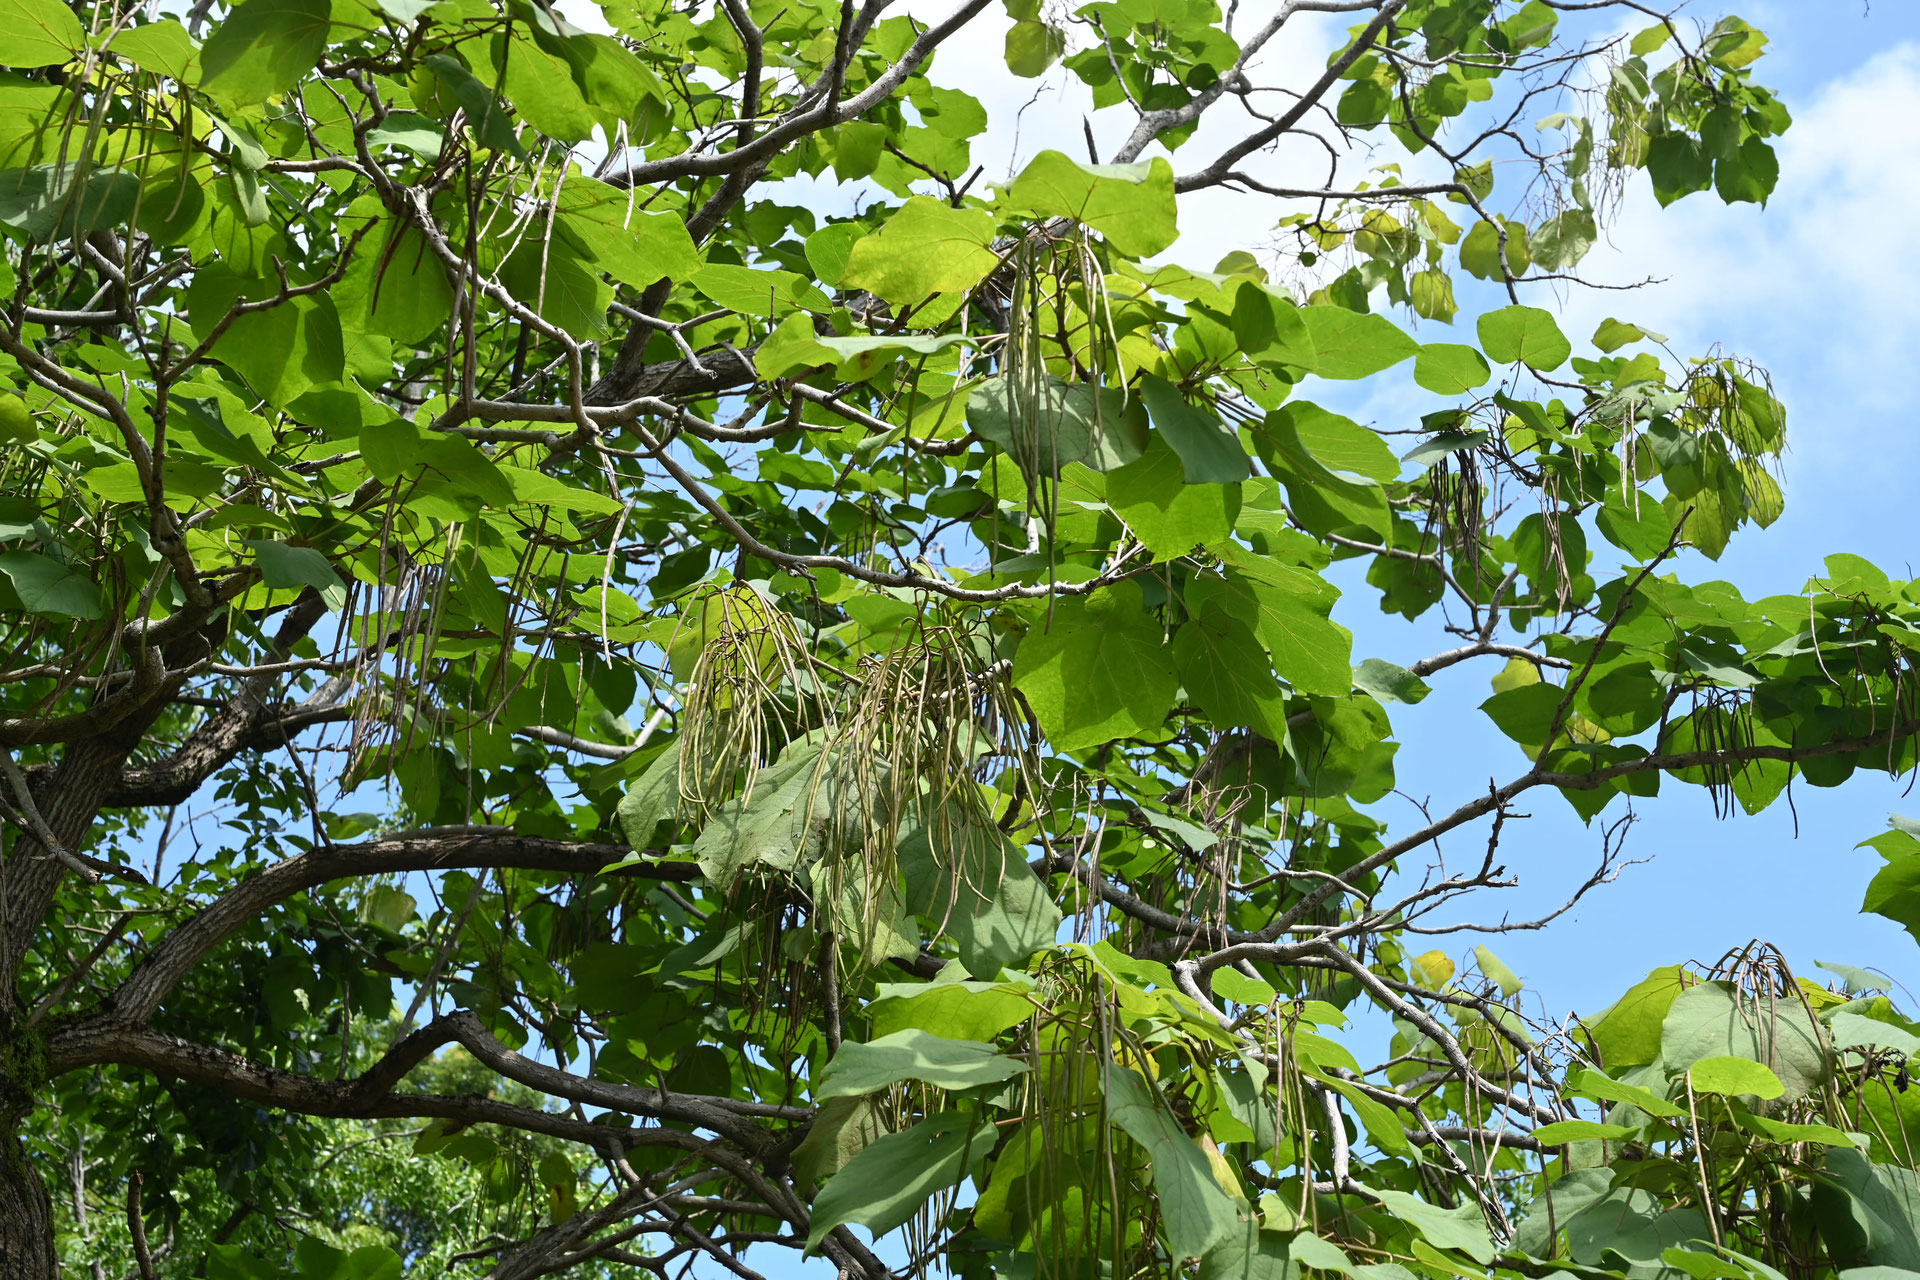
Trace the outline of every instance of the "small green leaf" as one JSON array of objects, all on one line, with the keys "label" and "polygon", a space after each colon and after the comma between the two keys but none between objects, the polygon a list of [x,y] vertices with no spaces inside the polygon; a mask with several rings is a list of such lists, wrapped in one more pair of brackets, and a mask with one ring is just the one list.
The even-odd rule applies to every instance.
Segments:
[{"label": "small green leaf", "polygon": [[1751,1095],[1768,1100],[1780,1097],[1785,1088],[1777,1075],[1764,1065],[1742,1057],[1722,1055],[1703,1058],[1694,1062],[1688,1070],[1688,1080],[1696,1092],[1732,1096]]},{"label": "small green leaf", "polygon": [[1642,340],[1650,335],[1638,326],[1609,317],[1598,326],[1592,338],[1593,344],[1603,352],[1610,353],[1622,347]]},{"label": "small green leaf", "polygon": [[1405,668],[1378,658],[1370,658],[1353,668],[1353,685],[1383,701],[1394,701],[1412,705],[1421,702],[1431,691],[1426,682]]},{"label": "small green leaf", "polygon": [[1633,1126],[1603,1123],[1584,1120],[1570,1120],[1545,1125],[1533,1131],[1530,1136],[1544,1145],[1557,1146],[1579,1141],[1616,1141],[1634,1136],[1639,1130]]},{"label": "small green leaf", "polygon": [[254,552],[266,586],[276,589],[314,588],[330,610],[337,611],[345,607],[347,594],[345,585],[319,550],[308,547],[297,547],[274,540],[249,540],[247,544]]},{"label": "small green leaf", "polygon": [[1522,980],[1485,945],[1475,947],[1475,958],[1483,976],[1497,984],[1503,995],[1509,999],[1519,993],[1523,986]]}]

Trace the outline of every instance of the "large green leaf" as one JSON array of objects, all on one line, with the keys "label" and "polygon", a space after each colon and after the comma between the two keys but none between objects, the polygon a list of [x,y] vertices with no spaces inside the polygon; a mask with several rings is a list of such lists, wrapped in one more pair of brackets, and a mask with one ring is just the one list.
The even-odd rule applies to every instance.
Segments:
[{"label": "large green leaf", "polygon": [[1180,458],[1188,484],[1228,484],[1251,477],[1250,463],[1233,430],[1217,417],[1192,405],[1169,382],[1149,374],[1141,379],[1140,392],[1159,434]]},{"label": "large green leaf", "polygon": [[935,294],[972,290],[992,269],[998,259],[990,247],[995,223],[987,210],[957,209],[931,197],[917,196],[908,200],[878,231],[855,242],[840,283],[849,288],[862,288],[896,306],[921,303]]},{"label": "large green leaf", "polygon": [[277,540],[250,540],[247,545],[253,550],[265,584],[270,588],[283,589],[313,588],[330,609],[338,610],[344,607],[347,597],[346,587],[321,551],[310,547],[296,547]]},{"label": "large green leaf", "polygon": [[1873,1163],[1857,1150],[1839,1147],[1828,1151],[1824,1170],[1811,1187],[1813,1209],[1824,1242],[1836,1256],[1873,1266],[1920,1271],[1920,1180],[1911,1168]]},{"label": "large green leaf", "polygon": [[1022,641],[1015,657],[1013,677],[1055,748],[1066,752],[1161,728],[1178,691],[1160,624],[1145,608],[1137,583],[1124,581],[1055,605],[1050,621],[1042,613]]},{"label": "large green leaf", "polygon": [[1023,965],[1032,954],[1054,943],[1062,918],[1061,910],[1019,852],[999,829],[977,815],[950,808],[943,814],[924,813],[900,841],[899,856],[905,880],[908,907],[956,942],[962,965],[979,978],[993,978],[1004,968]]},{"label": "large green leaf", "polygon": [[1268,657],[1250,626],[1217,601],[1210,601],[1200,615],[1183,624],[1173,641],[1173,657],[1190,700],[1219,724],[1253,729],[1277,741],[1286,737],[1284,692],[1272,672]]},{"label": "large green leaf", "polygon": [[0,19],[9,35],[0,48],[0,66],[31,68],[63,64],[87,47],[85,34],[71,7],[56,0],[0,0]]},{"label": "large green leaf", "polygon": [[1571,344],[1562,333],[1550,313],[1542,309],[1521,305],[1513,305],[1481,316],[1478,322],[1478,332],[1482,346],[1489,358],[1499,364],[1524,363],[1538,371],[1551,371],[1564,363],[1571,354]]},{"label": "large green leaf", "polygon": [[89,575],[75,566],[38,553],[24,550],[0,551],[0,575],[5,575],[22,604],[29,612],[89,620],[103,616],[104,606],[100,591]]},{"label": "large green leaf", "polygon": [[1438,1208],[1411,1194],[1394,1190],[1369,1188],[1369,1192],[1397,1217],[1408,1223],[1431,1243],[1439,1248],[1458,1249],[1482,1265],[1491,1263],[1496,1254],[1479,1207],[1470,1203],[1451,1210]]},{"label": "large green leaf", "polygon": [[1362,313],[1331,305],[1316,305],[1303,308],[1298,312],[1313,342],[1314,358],[1309,370],[1323,378],[1349,380],[1369,377],[1416,355],[1421,348],[1417,342],[1385,317],[1371,313]]},{"label": "large green leaf", "polygon": [[1113,1064],[1107,1068],[1107,1107],[1110,1120],[1148,1153],[1168,1249],[1175,1261],[1202,1256],[1234,1232],[1238,1221],[1233,1203],[1215,1180],[1205,1156],[1141,1074],[1127,1067]]},{"label": "large green leaf", "polygon": [[1022,982],[947,981],[944,974],[933,983],[880,984],[867,1008],[877,1038],[914,1028],[957,1039],[987,1042],[1002,1032],[1033,1018],[1039,1009],[1033,987]]},{"label": "large green leaf", "polygon": [[1604,1068],[1612,1073],[1658,1060],[1661,1053],[1662,1029],[1666,1016],[1687,983],[1679,966],[1669,966],[1654,970],[1605,1011],[1588,1020],[1589,1031]]},{"label": "large green leaf", "polygon": [[1142,456],[1147,440],[1147,417],[1138,398],[1127,398],[1119,389],[1063,381],[1049,374],[1033,392],[1016,394],[1013,381],[1005,377],[992,378],[974,389],[966,405],[967,426],[978,436],[1003,448],[1028,476],[1055,476],[1068,463],[1079,462],[1098,472],[1121,466]]},{"label": "large green leaf", "polygon": [[1198,547],[1223,540],[1230,535],[1241,504],[1238,484],[1188,484],[1181,457],[1167,444],[1165,432],[1153,434],[1142,457],[1107,473],[1106,492],[1107,502],[1157,559],[1171,559],[1189,554]]},{"label": "large green leaf", "polygon": [[1352,634],[1329,617],[1340,592],[1313,572],[1249,553],[1230,543],[1213,548],[1227,562],[1226,590],[1220,595],[1225,608],[1252,625],[1272,656],[1274,672],[1300,692],[1336,696],[1349,693],[1352,687]]},{"label": "large green leaf", "polygon": [[1025,1062],[1000,1054],[991,1044],[948,1038],[910,1027],[865,1043],[844,1043],[813,1086],[815,1100],[865,1095],[912,1078],[951,1092],[1004,1081],[1027,1070]]},{"label": "large green leaf", "polygon": [[878,1238],[904,1224],[933,1194],[957,1186],[986,1155],[992,1143],[991,1131],[981,1128],[972,1113],[954,1110],[935,1113],[903,1132],[886,1135],[864,1146],[832,1176],[813,1201],[807,1251],[812,1252],[832,1229],[848,1223],[862,1223]]},{"label": "large green leaf", "polygon": [[234,107],[252,107],[290,89],[315,66],[327,45],[332,10],[326,0],[245,0],[211,34],[201,52],[201,90]]},{"label": "large green leaf", "polygon": [[1077,219],[1101,233],[1120,253],[1137,258],[1152,256],[1169,247],[1178,236],[1172,165],[1162,156],[1133,165],[1084,165],[1055,150],[1041,152],[1006,189],[1000,200],[1003,210]]},{"label": "large green leaf", "polygon": [[1376,482],[1387,482],[1397,479],[1402,469],[1400,460],[1377,433],[1348,418],[1330,412],[1310,402],[1296,401],[1287,406],[1287,414],[1300,444],[1317,461],[1331,471],[1342,472]]},{"label": "large green leaf", "polygon": [[1729,983],[1719,981],[1698,983],[1676,996],[1662,1023],[1660,1056],[1669,1074],[1683,1073],[1700,1061],[1726,1057],[1746,1058],[1770,1068],[1783,1085],[1787,1099],[1798,1099],[1818,1089],[1828,1077],[1831,1059],[1822,1034],[1799,999],[1788,997],[1765,1001],[1740,992]]}]

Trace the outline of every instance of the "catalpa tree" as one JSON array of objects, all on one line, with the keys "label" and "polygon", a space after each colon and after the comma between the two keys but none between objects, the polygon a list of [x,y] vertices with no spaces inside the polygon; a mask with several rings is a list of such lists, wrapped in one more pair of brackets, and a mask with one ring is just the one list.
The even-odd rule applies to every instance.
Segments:
[{"label": "catalpa tree", "polygon": [[[1914,766],[1920,594],[1847,556],[1799,595],[1754,601],[1675,572],[1779,514],[1784,413],[1761,370],[1611,320],[1576,348],[1551,310],[1624,192],[1764,202],[1789,112],[1753,75],[1766,38],[1735,18],[1709,26],[1621,0],[1289,0],[1250,7],[1126,0],[887,15],[887,0],[606,0],[601,33],[530,0],[198,0],[189,11],[0,0],[0,221],[5,231],[1,537],[0,1272],[369,1278],[418,1271],[756,1276],[782,1259],[823,1274],[1424,1278],[1577,1275],[1753,1280],[1920,1266],[1911,1026],[1859,971],[1823,987],[1757,948],[1712,969],[1661,968],[1605,1015],[1558,1026],[1525,1017],[1495,952],[1449,953],[1444,937],[1502,885],[1518,804],[1570,803],[1597,831],[1590,889],[1612,879],[1632,798],[1686,786],[1755,812],[1787,788]],[[1493,784],[1425,813],[1393,808],[1395,734],[1435,681],[1491,682],[1485,712],[1514,745]],[[1005,173],[981,145],[990,116],[940,50],[991,22],[1013,72],[1084,88],[1089,156],[1046,149]],[[1183,194],[1240,192],[1251,234],[1208,271],[1177,241]],[[1363,425],[1308,398],[1410,380],[1438,406],[1422,419]],[[1337,617],[1376,606],[1424,624],[1424,651],[1359,654]],[[1871,903],[1909,919],[1920,840],[1896,828]],[[1284,50],[1312,50],[1309,74],[1274,84],[1260,68]]]}]

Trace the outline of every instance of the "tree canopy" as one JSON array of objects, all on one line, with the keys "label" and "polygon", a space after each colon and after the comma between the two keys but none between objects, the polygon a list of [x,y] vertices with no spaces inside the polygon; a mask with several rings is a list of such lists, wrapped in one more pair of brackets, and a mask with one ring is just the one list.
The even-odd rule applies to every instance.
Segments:
[{"label": "tree canopy", "polygon": [[[889,12],[888,0],[606,0],[593,15],[517,0],[197,0],[190,9],[0,0],[0,434],[0,1273],[276,1277],[792,1274],[1404,1280],[1537,1276],[1887,1280],[1920,1270],[1920,1095],[1907,1089],[1919,1035],[1871,972],[1799,975],[1770,947],[1663,968],[1587,1019],[1544,1021],[1482,935],[1551,921],[1484,924],[1527,805],[1571,804],[1599,849],[1579,896],[1614,879],[1635,799],[1701,787],[1730,815],[1866,771],[1915,769],[1920,589],[1843,554],[1799,594],[1757,599],[1686,574],[1781,513],[1785,411],[1762,368],[1615,320],[1569,336],[1557,306],[1625,195],[1765,203],[1789,109],[1757,80],[1765,35],[1615,0],[1100,0]],[[1437,681],[1491,682],[1482,710],[1512,743],[1486,788],[1422,809],[1394,800],[1396,735]],[[1014,75],[1083,86],[1086,154],[1043,149],[1004,173],[954,41],[989,28]],[[1920,824],[1895,824],[1866,905],[1920,931]],[[1246,211],[1245,244],[1180,241],[1183,198],[1231,193]],[[1419,651],[1358,653],[1343,621],[1375,607],[1418,624]],[[1369,388],[1412,386],[1430,411],[1368,424],[1347,416]]]}]

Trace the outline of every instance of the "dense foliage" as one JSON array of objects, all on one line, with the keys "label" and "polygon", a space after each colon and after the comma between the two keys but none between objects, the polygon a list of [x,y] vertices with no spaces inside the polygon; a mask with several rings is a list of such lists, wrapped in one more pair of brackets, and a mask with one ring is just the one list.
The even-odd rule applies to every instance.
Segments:
[{"label": "dense foliage", "polygon": [[[1633,798],[1701,786],[1730,812],[1916,761],[1920,591],[1843,555],[1801,594],[1758,600],[1675,572],[1780,514],[1784,411],[1762,370],[1612,320],[1576,347],[1551,310],[1625,191],[1764,203],[1789,111],[1753,77],[1766,37],[1607,0],[1289,0],[1221,11],[1211,0],[961,1],[949,14],[888,15],[886,0],[606,0],[597,34],[535,0],[198,0],[188,11],[0,0],[0,375],[0,785],[0,1273],[118,1276],[737,1274],[793,1263],[846,1275],[1468,1278],[1570,1273],[1741,1280],[1920,1271],[1920,1105],[1905,1064],[1920,1042],[1870,973],[1813,982],[1758,945],[1708,971],[1660,967],[1603,1015],[1555,1026],[1521,1016],[1518,981],[1490,949],[1447,950],[1477,895],[1512,883],[1498,851],[1518,804],[1569,803],[1605,837],[1586,891],[1612,879]],[[1395,734],[1437,680],[1490,681],[1506,780],[1392,827]],[[1088,160],[1047,149],[1002,175],[966,67],[935,55],[980,23],[1004,32],[1007,67],[1090,91]],[[1893,829],[1867,906],[1920,927],[1920,830]],[[1183,194],[1241,192],[1247,243],[1176,246]],[[1435,407],[1418,421],[1358,424],[1342,384],[1411,379]],[[1367,655],[1336,618],[1375,603],[1431,636],[1430,651]],[[1262,57],[1311,49],[1307,77],[1263,82]],[[1273,152],[1305,141],[1315,174]]]}]

